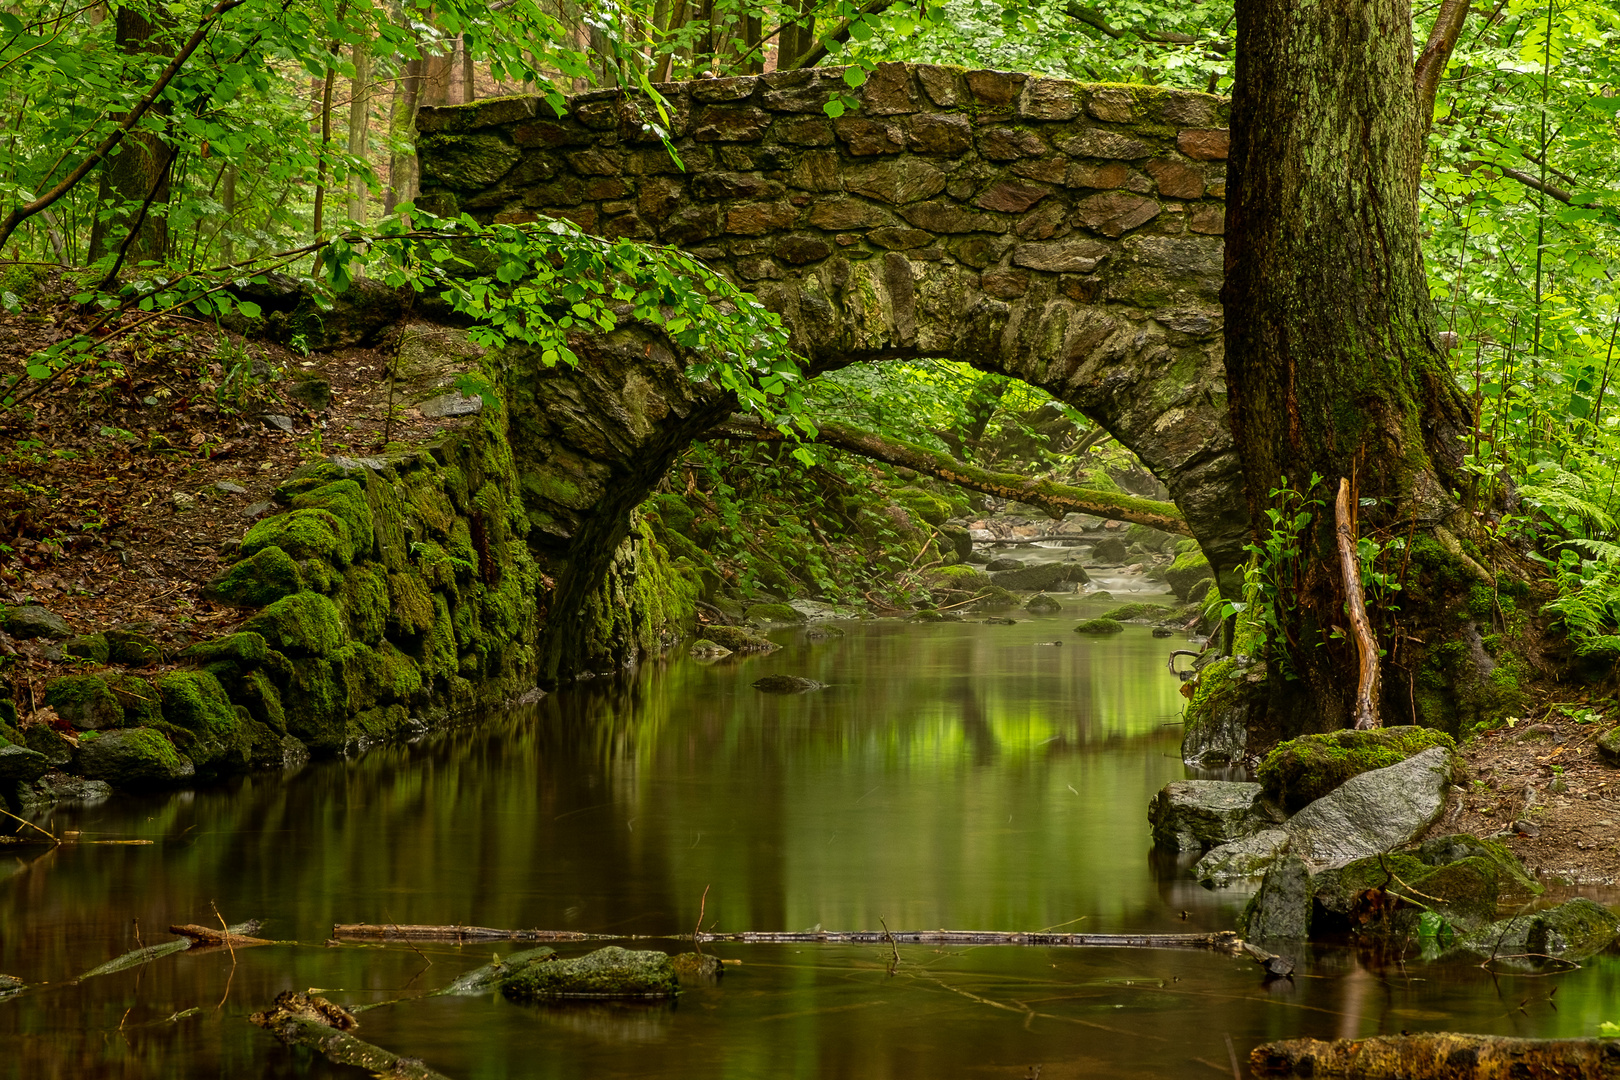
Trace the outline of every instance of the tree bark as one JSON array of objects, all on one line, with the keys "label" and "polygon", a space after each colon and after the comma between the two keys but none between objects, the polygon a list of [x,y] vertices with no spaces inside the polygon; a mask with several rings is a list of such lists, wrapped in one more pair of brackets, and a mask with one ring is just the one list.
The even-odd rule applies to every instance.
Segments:
[{"label": "tree bark", "polygon": [[[355,74],[352,79],[348,118],[347,149],[350,157],[365,160],[369,151],[370,104],[372,91],[371,46],[369,40],[353,44],[352,59]],[[348,183],[347,215],[352,221],[361,222],[365,221],[367,188],[364,176],[356,170],[351,170]]]},{"label": "tree bark", "polygon": [[[1282,486],[1318,498],[1324,511],[1334,496],[1320,478],[1354,477],[1364,505],[1363,530],[1388,537],[1413,535],[1424,553],[1455,547],[1477,531],[1458,500],[1470,481],[1462,466],[1463,434],[1471,429],[1470,405],[1454,381],[1436,331],[1422,264],[1416,183],[1425,127],[1418,122],[1408,0],[1246,0],[1239,4],[1224,289],[1230,416],[1255,523],[1281,501],[1266,494]],[[1319,511],[1305,528],[1303,584],[1278,614],[1288,628],[1298,683],[1272,679],[1273,693],[1286,695],[1293,723],[1305,731],[1343,728],[1353,715],[1359,663],[1351,636],[1342,633],[1347,598],[1336,560],[1332,513]],[[1380,708],[1388,723],[1411,723],[1418,695],[1409,686],[1418,654],[1394,655],[1411,631],[1383,644],[1409,677],[1386,681]],[[1432,649],[1461,631],[1438,618],[1447,598],[1436,590],[1403,593],[1401,621],[1436,628]],[[1414,576],[1433,566],[1419,558]]]},{"label": "tree bark", "polygon": [[[98,204],[115,203],[110,216],[98,216],[92,227],[88,258],[93,262],[124,245],[123,261],[136,263],[163,258],[168,240],[166,207],[169,200],[169,167],[175,150],[158,132],[138,129],[130,132],[102,168]],[[172,44],[166,38],[164,25],[147,19],[145,8],[120,7],[115,16],[117,50],[127,55],[172,56]],[[162,117],[169,110],[159,102],[149,111]],[[124,246],[126,229],[135,231]]]},{"label": "tree bark", "polygon": [[[1145,525],[1170,533],[1192,535],[1175,505],[1114,492],[1075,487],[1050,481],[1035,480],[1018,474],[994,472],[958,461],[944,453],[836,423],[820,423],[815,442],[846,450],[864,457],[920,472],[974,491],[1037,506],[1057,519],[1071,512]],[[777,429],[748,416],[734,416],[729,422],[702,436],[706,439],[731,438],[779,442],[785,438]]]}]

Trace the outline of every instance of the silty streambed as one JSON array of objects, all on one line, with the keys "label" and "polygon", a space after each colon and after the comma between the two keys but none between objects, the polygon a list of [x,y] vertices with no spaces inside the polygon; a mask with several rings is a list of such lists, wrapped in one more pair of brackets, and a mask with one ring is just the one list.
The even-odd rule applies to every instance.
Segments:
[{"label": "silty streambed", "polygon": [[[415,997],[519,945],[324,945],[334,922],[435,923],[633,933],[690,932],[705,890],[704,926],[724,930],[927,928],[1181,932],[1229,928],[1246,895],[1203,890],[1151,853],[1144,809],[1157,788],[1186,774],[1178,756],[1180,689],[1145,626],[1097,640],[1070,631],[1105,606],[1068,596],[1062,614],[998,624],[846,623],[845,636],[815,643],[783,630],[779,653],[705,665],[683,657],[561,691],[534,707],[421,743],[205,789],[58,809],[46,827],[91,838],[153,840],[151,846],[8,847],[0,872],[0,972],[52,984],[0,1003],[0,1077],[358,1076],[283,1046],[244,1019],[284,989],[317,989],[350,1006]],[[1487,974],[1474,961],[1386,963],[1344,947],[1301,951],[1300,977],[1264,985],[1252,962],[1209,952],[903,946],[893,975],[887,946],[720,946],[711,951],[739,961],[718,984],[690,987],[674,1004],[529,1007],[485,997],[406,1000],[362,1013],[361,1037],[462,1080],[502,1077],[1028,1077],[1167,1077],[1232,1075],[1227,1036],[1239,1058],[1264,1039],[1438,1029],[1544,1036],[1586,1035],[1620,1016],[1620,959],[1609,955],[1551,979]],[[189,952],[74,984],[72,977],[138,945],[164,941],[169,923],[215,923],[214,904],[229,921],[264,918],[264,936],[302,944]],[[806,676],[829,686],[806,696],[764,696],[750,684],[770,672]]]}]

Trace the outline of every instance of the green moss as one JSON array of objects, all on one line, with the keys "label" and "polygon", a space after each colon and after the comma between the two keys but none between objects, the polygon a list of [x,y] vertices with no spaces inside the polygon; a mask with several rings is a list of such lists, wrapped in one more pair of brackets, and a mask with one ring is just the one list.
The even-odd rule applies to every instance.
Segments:
[{"label": "green moss", "polygon": [[355,554],[355,544],[345,523],[327,509],[304,508],[262,519],[249,529],[241,544],[241,552],[248,557],[270,547],[279,547],[290,557],[298,560],[315,559],[342,564],[350,562]]},{"label": "green moss", "polygon": [[156,730],[137,728],[101,734],[97,737],[81,739],[76,763],[78,771],[87,778],[104,780],[118,787],[137,789],[164,786],[185,780],[195,772],[192,763],[179,752],[168,737]]},{"label": "green moss", "polygon": [[679,990],[668,954],[648,951],[631,951],[616,947],[607,947],[576,959],[543,961],[522,966],[504,977],[500,984],[503,995],[515,1001],[527,1001],[566,998],[657,998],[673,996]]},{"label": "green moss", "polygon": [[1418,857],[1427,864],[1439,866],[1470,858],[1479,858],[1490,862],[1495,868],[1498,880],[1504,888],[1520,893],[1538,895],[1544,892],[1544,886],[1530,876],[1521,863],[1505,845],[1496,839],[1478,837],[1465,833],[1434,837],[1424,841],[1418,850]]},{"label": "green moss", "polygon": [[703,627],[704,640],[737,653],[770,651],[778,647],[767,638],[742,628],[716,624]]},{"label": "green moss", "polygon": [[347,571],[341,591],[340,607],[351,638],[371,645],[382,640],[386,631],[389,612],[389,592],[387,579],[382,569],[367,564],[356,564]]},{"label": "green moss", "polygon": [[914,487],[896,489],[891,494],[891,499],[903,507],[917,520],[936,527],[944,524],[952,515],[952,508],[949,502],[930,492]]},{"label": "green moss", "polygon": [[1200,581],[1213,576],[1212,570],[1208,561],[1200,550],[1195,549],[1180,552],[1172,563],[1164,572],[1164,578],[1179,599],[1185,602],[1193,585]]},{"label": "green moss", "polygon": [[289,656],[302,657],[327,655],[342,646],[346,639],[342,618],[337,607],[326,597],[313,593],[299,593],[277,601],[244,624],[243,629],[260,634],[272,648]]},{"label": "green moss", "polygon": [[269,677],[262,671],[248,671],[235,677],[228,689],[232,702],[244,708],[253,720],[278,736],[287,734],[287,722],[279,691]]},{"label": "green moss", "polygon": [[190,758],[200,773],[213,774],[239,770],[247,766],[250,740],[240,717],[217,678],[204,671],[174,671],[157,678],[157,688],[161,695],[164,721],[186,733],[177,737],[177,744]]},{"label": "green moss", "polygon": [[455,513],[449,498],[445,493],[436,474],[420,471],[406,480],[405,500],[410,516],[423,527],[418,533],[418,539],[424,539],[430,537],[447,538],[455,522]]},{"label": "green moss", "polygon": [[408,725],[409,715],[405,708],[397,704],[388,704],[355,713],[349,720],[347,731],[349,739],[369,743],[383,742],[397,736]]},{"label": "green moss", "polygon": [[1361,773],[1393,765],[1436,745],[1455,751],[1453,738],[1434,729],[1406,726],[1359,731],[1349,730],[1303,736],[1279,745],[1268,754],[1256,774],[1266,793],[1292,813]]},{"label": "green moss", "polygon": [[154,725],[163,719],[161,693],[147,679],[128,673],[110,673],[107,678],[109,687],[123,710],[123,725],[146,727]]},{"label": "green moss", "polygon": [[1074,632],[1081,634],[1098,636],[1115,634],[1123,632],[1124,628],[1122,624],[1113,619],[1104,617],[1084,621],[1074,628]]},{"label": "green moss", "polygon": [[325,561],[317,559],[307,559],[298,565],[308,590],[327,596],[332,596],[336,594],[343,580],[341,572]]},{"label": "green moss", "polygon": [[991,585],[990,575],[982,570],[966,565],[959,564],[931,569],[923,575],[924,582],[931,588],[937,587],[966,592],[976,591]]},{"label": "green moss", "polygon": [[992,584],[975,590],[977,597],[973,606],[975,610],[986,611],[1008,610],[1019,606],[1021,601],[1018,595],[1005,588]]},{"label": "green moss", "polygon": [[325,659],[314,658],[291,660],[285,685],[281,687],[281,698],[287,731],[304,742],[313,753],[339,753],[345,745],[348,714],[347,696],[330,661]]},{"label": "green moss", "polygon": [[404,503],[394,484],[379,477],[366,484],[366,495],[371,515],[377,558],[389,572],[398,572],[407,563],[408,539]]},{"label": "green moss", "polygon": [[99,675],[71,675],[56,679],[46,686],[43,703],[79,730],[97,730],[122,726],[124,719],[122,706],[103,677]]},{"label": "green moss", "polygon": [[1107,612],[1101,617],[1123,623],[1128,622],[1149,622],[1164,618],[1172,613],[1172,609],[1164,606],[1150,603],[1132,603],[1118,607]]},{"label": "green moss", "polygon": [[417,637],[431,627],[435,616],[431,592],[419,573],[413,569],[388,574],[388,585],[390,601],[387,629],[388,635],[403,638]]},{"label": "green moss", "polygon": [[261,607],[303,589],[304,583],[295,562],[280,546],[271,545],[262,548],[248,558],[238,562],[204,589],[204,594],[209,598],[239,607]]},{"label": "green moss", "polygon": [[328,511],[343,524],[350,544],[351,558],[368,556],[374,549],[375,541],[371,508],[365,492],[357,482],[351,479],[342,479],[312,489],[292,499],[293,512],[312,509]]},{"label": "green moss", "polygon": [[66,655],[86,659],[98,664],[108,664],[110,656],[110,650],[106,635],[102,632],[70,638],[63,643],[63,651]]},{"label": "green moss", "polygon": [[181,658],[202,665],[227,663],[244,668],[256,668],[265,665],[269,649],[264,637],[257,632],[243,631],[212,640],[197,643],[182,651]]}]

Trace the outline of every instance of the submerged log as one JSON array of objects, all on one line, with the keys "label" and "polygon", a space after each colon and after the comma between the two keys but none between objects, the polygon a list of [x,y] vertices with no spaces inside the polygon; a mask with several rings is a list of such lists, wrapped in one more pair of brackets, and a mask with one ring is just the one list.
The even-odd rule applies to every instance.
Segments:
[{"label": "submerged log", "polygon": [[1423,1033],[1352,1040],[1295,1039],[1263,1044],[1250,1053],[1250,1069],[1255,1077],[1354,1078],[1358,1080],[1503,1080],[1520,1077],[1558,1077],[1562,1080],[1620,1080],[1620,1041],[1592,1039],[1541,1040],[1448,1033]]},{"label": "submerged log", "polygon": [[359,1067],[375,1075],[404,1080],[449,1080],[419,1060],[399,1056],[349,1034],[358,1024],[353,1014],[320,996],[289,991],[279,994],[272,1009],[252,1014],[249,1022],[271,1031],[285,1044],[311,1047],[334,1063]]},{"label": "submerged log", "polygon": [[1096,934],[1074,933],[961,931],[941,930],[931,931],[868,931],[846,932],[825,931],[781,932],[699,933],[695,939],[701,943],[801,944],[853,944],[1006,945],[1060,947],[1138,948],[1196,948],[1234,950],[1243,945],[1238,935],[1229,931],[1202,934],[1180,933],[1158,934]]},{"label": "submerged log", "polygon": [[608,935],[561,931],[537,930],[512,930],[470,926],[375,924],[335,924],[331,935],[336,940],[355,939],[455,942],[508,940],[515,941],[561,941],[620,940],[634,935]]}]

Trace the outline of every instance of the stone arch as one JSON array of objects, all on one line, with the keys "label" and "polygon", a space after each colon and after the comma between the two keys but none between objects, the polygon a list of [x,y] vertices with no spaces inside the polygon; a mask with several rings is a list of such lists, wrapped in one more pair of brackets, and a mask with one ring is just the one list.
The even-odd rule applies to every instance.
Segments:
[{"label": "stone arch", "polygon": [[[796,348],[818,373],[869,360],[951,358],[1040,387],[1102,425],[1165,482],[1226,590],[1236,591],[1249,525],[1240,469],[1227,425],[1221,306],[1227,106],[1222,98],[1150,87],[1094,86],[1011,73],[885,63],[855,93],[860,108],[830,120],[822,108],[834,92],[848,92],[839,71],[812,69],[663,86],[678,166],[651,125],[658,120],[645,100],[613,91],[577,95],[559,118],[537,98],[504,98],[421,112],[422,206],[496,222],[559,216],[606,237],[627,236],[684,247],[723,271],[784,317]],[[725,403],[702,388],[678,389],[680,361],[664,344],[635,362],[628,338],[652,333],[627,327],[620,339],[575,350],[625,356],[600,373],[531,371],[524,377],[566,401],[580,444],[555,424],[532,445],[597,475],[562,504],[527,495],[557,527],[572,595],[606,570],[619,520],[657,481],[697,426],[723,414]],[[614,396],[605,378],[643,404],[585,420],[584,392]],[[667,416],[648,404],[666,389],[673,395]],[[610,448],[621,464],[590,458],[596,444]],[[616,442],[589,434],[592,426],[622,433]]]}]

